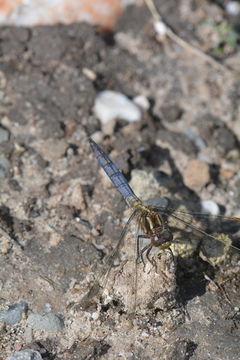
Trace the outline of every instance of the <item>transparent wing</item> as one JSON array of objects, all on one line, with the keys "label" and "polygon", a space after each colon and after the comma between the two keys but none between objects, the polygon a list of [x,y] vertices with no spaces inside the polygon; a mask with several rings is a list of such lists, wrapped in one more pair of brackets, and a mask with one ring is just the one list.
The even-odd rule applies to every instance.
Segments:
[{"label": "transparent wing", "polygon": [[106,258],[105,265],[102,270],[99,273],[93,284],[85,297],[83,298],[82,303],[82,307],[87,307],[89,301],[98,294],[100,290],[102,291],[105,287],[107,282],[108,276],[109,273],[114,264],[114,262],[119,253],[120,250],[124,242],[124,239],[131,223],[136,218],[138,211],[139,210],[134,210],[123,229],[117,244],[116,246],[108,257]]},{"label": "transparent wing", "polygon": [[[219,233],[224,233],[230,235],[233,239],[235,234],[240,231],[240,218],[234,217],[228,217],[220,215],[212,215],[195,212],[193,213],[189,213],[184,211],[180,211],[172,208],[158,208],[159,212],[167,215],[170,219],[174,219],[178,228],[180,223],[180,228],[188,229],[190,231],[194,231],[202,234],[206,237],[221,243],[225,244],[225,242],[212,234]],[[240,248],[232,244],[231,243],[231,248],[236,249],[240,254]]]},{"label": "transparent wing", "polygon": [[134,261],[134,271],[133,290],[134,299],[133,304],[133,311],[135,314],[137,306],[138,288],[138,269],[140,265],[141,264],[137,261],[139,256],[139,246],[141,246],[141,244],[139,244],[139,240],[138,237],[140,234],[141,230],[139,222],[137,222],[137,230],[135,235],[134,248],[134,252],[135,256]]}]

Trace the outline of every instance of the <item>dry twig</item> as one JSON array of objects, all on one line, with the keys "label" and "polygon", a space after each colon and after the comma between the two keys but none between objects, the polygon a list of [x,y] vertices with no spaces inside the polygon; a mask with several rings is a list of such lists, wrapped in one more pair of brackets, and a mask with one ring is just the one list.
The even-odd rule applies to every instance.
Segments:
[{"label": "dry twig", "polygon": [[151,13],[155,22],[162,22],[166,29],[166,35],[180,46],[185,49],[202,58],[207,62],[215,67],[215,68],[220,69],[226,72],[226,71],[232,74],[234,70],[225,65],[224,65],[220,63],[216,60],[191,44],[184,40],[176,34],[174,32],[168,25],[164,22],[162,17],[156,8],[154,4],[153,0],[144,0],[146,5]]}]

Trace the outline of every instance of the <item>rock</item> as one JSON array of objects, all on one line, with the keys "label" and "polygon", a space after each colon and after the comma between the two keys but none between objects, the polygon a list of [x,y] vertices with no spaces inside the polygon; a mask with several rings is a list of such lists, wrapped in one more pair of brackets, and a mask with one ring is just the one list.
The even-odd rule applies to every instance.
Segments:
[{"label": "rock", "polygon": [[48,138],[50,139],[42,140],[39,139],[33,143],[32,144],[33,147],[45,160],[50,161],[55,161],[60,158],[65,154],[67,148],[67,144],[65,140],[61,139],[57,140],[58,139]]},{"label": "rock", "polygon": [[195,145],[199,150],[205,149],[206,147],[206,145],[203,139],[199,136],[194,133],[190,128],[186,128],[183,132]]},{"label": "rock", "polygon": [[170,131],[166,129],[162,129],[158,131],[156,145],[157,145],[161,147],[166,146],[171,150],[169,151],[174,150],[174,151],[178,150],[188,155],[190,154],[193,156],[198,153],[198,149],[192,140],[182,132],[176,132]]},{"label": "rock", "polygon": [[201,160],[196,159],[192,159],[188,164],[183,174],[183,177],[185,185],[194,190],[197,189],[201,188],[207,184],[210,180],[210,177],[209,168],[208,164]]},{"label": "rock", "polygon": [[238,1],[229,1],[226,5],[226,10],[229,15],[236,16],[240,14],[240,5]]},{"label": "rock", "polygon": [[[145,314],[154,311],[155,309],[168,310],[175,306],[176,306],[176,297],[177,293],[176,282],[176,264],[171,253],[167,250],[161,251],[155,248],[152,249],[150,257],[154,265],[149,262],[143,254],[145,265],[139,263],[136,270],[136,255],[134,246],[130,247],[129,245],[121,250],[128,254],[126,261],[122,262],[116,270],[112,269],[111,273],[109,274],[108,281],[103,293],[104,302],[108,303],[110,298],[118,301],[123,307],[125,312],[131,312],[133,311],[140,314]],[[133,233],[127,234],[127,239],[132,240]],[[140,245],[141,249],[146,245],[145,243]]]},{"label": "rock", "polygon": [[167,28],[164,22],[160,21],[156,21],[155,23],[154,21],[154,28],[157,34],[161,36],[162,37],[166,36],[167,30]]},{"label": "rock", "polygon": [[61,330],[64,326],[63,318],[59,315],[51,312],[47,313],[34,313],[30,314],[27,320],[28,325],[32,327],[33,329],[47,331],[53,332],[57,332]]},{"label": "rock", "polygon": [[232,323],[228,320],[223,320],[224,314],[228,312],[226,306],[223,302],[219,303],[219,296],[217,292],[209,291],[200,296],[192,296],[190,300],[187,303],[186,310],[189,317],[187,322],[177,328],[174,337],[175,341],[184,340],[190,338],[192,343],[197,345],[194,351],[194,355],[189,358],[195,359],[207,359],[206,354],[211,354],[210,359],[215,360],[225,359],[226,360],[235,360],[239,359],[239,334],[232,331]]},{"label": "rock", "polygon": [[150,107],[150,103],[147,97],[143,95],[139,95],[137,96],[133,99],[135,104],[136,104],[141,108],[144,110],[148,110]]},{"label": "rock", "polygon": [[5,129],[1,127],[0,128],[0,143],[7,141],[9,138],[9,132]]},{"label": "rock", "polygon": [[176,121],[180,119],[183,113],[183,111],[179,105],[175,104],[168,104],[162,106],[161,110],[163,117],[166,122],[170,122],[171,123]]},{"label": "rock", "polygon": [[215,216],[220,214],[220,210],[219,207],[214,201],[210,200],[203,200],[201,203],[203,213],[206,213],[211,215],[215,215]]},{"label": "rock", "polygon": [[235,138],[233,134],[230,130],[225,127],[223,127],[218,129],[217,129],[212,136],[213,145],[218,148],[219,151],[223,154],[225,154],[231,150],[235,148],[236,144]]},{"label": "rock", "polygon": [[219,153],[225,156],[229,151],[233,150],[236,146],[236,140],[231,128],[230,130],[219,118],[214,116],[210,114],[207,114],[197,119],[196,124],[200,136],[204,141],[207,146],[211,147]]},{"label": "rock", "polygon": [[227,169],[221,168],[219,174],[220,172],[220,176],[221,180],[225,181],[228,180],[228,181],[234,177],[235,173],[232,169]]},{"label": "rock", "polygon": [[0,157],[0,179],[5,179],[3,178],[7,177],[10,167],[10,165],[9,161],[5,158],[4,157]]},{"label": "rock", "polygon": [[[11,242],[10,237],[7,236],[3,233],[0,233],[0,253],[4,255],[8,254],[10,251],[12,247],[12,243]],[[1,228],[0,231],[1,232]]]},{"label": "rock", "polygon": [[82,185],[79,183],[79,179],[73,179],[73,180],[69,182],[69,186],[68,187],[64,193],[63,198],[63,204],[65,204],[71,207],[73,206],[74,207],[77,209],[85,209],[86,207],[85,201],[84,198],[84,194],[82,189]]},{"label": "rock", "polygon": [[106,90],[99,93],[95,101],[94,110],[97,116],[103,125],[109,122],[118,118],[131,122],[140,121],[141,117],[141,113],[137,105],[136,105],[123,94],[122,93],[109,90]]},{"label": "rock", "polygon": [[29,349],[24,349],[26,350],[17,351],[15,352],[6,359],[8,360],[42,360],[42,357],[38,351],[33,350]]},{"label": "rock", "polygon": [[9,325],[13,325],[21,321],[22,319],[23,314],[27,311],[28,304],[24,301],[20,301],[20,302],[9,306],[8,310],[2,311],[0,313],[0,321],[5,323]]},{"label": "rock", "polygon": [[97,131],[95,132],[91,135],[91,138],[97,143],[101,143],[103,141],[104,135],[101,131]]},{"label": "rock", "polygon": [[154,175],[154,172],[149,172],[142,170],[138,170],[136,169],[131,171],[131,178],[130,185],[134,190],[136,194],[141,200],[145,200],[145,201],[156,196],[159,196],[161,186]]},{"label": "rock", "polygon": [[111,29],[114,25],[118,17],[122,11],[122,2],[118,1],[100,0],[91,1],[87,0],[75,1],[58,0],[57,4],[59,5],[55,8],[56,3],[51,1],[49,2],[43,1],[35,2],[26,2],[22,0],[13,0],[10,2],[7,0],[2,0],[1,3],[0,13],[1,25],[30,26],[56,24],[61,23],[66,24],[83,21],[98,25],[105,29]]}]

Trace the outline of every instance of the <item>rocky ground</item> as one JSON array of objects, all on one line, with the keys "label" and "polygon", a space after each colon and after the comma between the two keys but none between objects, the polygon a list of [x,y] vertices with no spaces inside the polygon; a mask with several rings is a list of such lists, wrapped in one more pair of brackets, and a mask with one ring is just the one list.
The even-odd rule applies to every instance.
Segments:
[{"label": "rocky ground", "polygon": [[[107,278],[102,277],[107,256],[117,243],[128,214],[124,201],[98,166],[87,140],[91,135],[118,164],[138,195],[145,200],[150,197],[168,196],[183,211],[199,211],[204,203],[210,212],[216,211],[227,216],[239,216],[240,184],[239,161],[240,157],[239,60],[238,34],[234,32],[234,23],[216,2],[197,1],[158,2],[162,16],[176,34],[217,60],[212,61],[169,38],[155,34],[151,16],[144,6],[127,8],[113,33],[104,34],[84,23],[64,26],[25,28],[2,28],[0,32],[0,96],[1,100],[0,159],[1,202],[0,207],[0,278],[1,282],[0,341],[0,359],[71,359],[239,359],[239,314],[240,300],[239,277],[239,252],[229,245],[239,246],[239,223],[221,220],[208,225],[202,219],[198,225],[213,235],[220,233],[222,244],[178,223],[170,224],[174,237],[174,261],[169,251],[152,253],[157,265],[135,265],[135,231],[133,223],[120,254]],[[100,92],[107,89],[123,93],[133,104],[140,103],[140,118],[103,119],[96,110],[96,102]],[[97,279],[104,284],[104,289],[87,298],[86,294]],[[225,24],[225,39],[219,29],[219,24]],[[185,222],[191,218],[183,213]]]}]

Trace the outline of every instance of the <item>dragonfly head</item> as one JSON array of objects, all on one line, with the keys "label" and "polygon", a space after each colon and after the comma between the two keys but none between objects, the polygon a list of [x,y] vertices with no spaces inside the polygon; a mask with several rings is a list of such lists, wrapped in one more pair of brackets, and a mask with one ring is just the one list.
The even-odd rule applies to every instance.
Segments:
[{"label": "dragonfly head", "polygon": [[144,202],[145,205],[157,210],[158,211],[163,212],[168,209],[171,204],[170,199],[169,199],[166,197],[152,197],[154,198],[150,198]]}]

